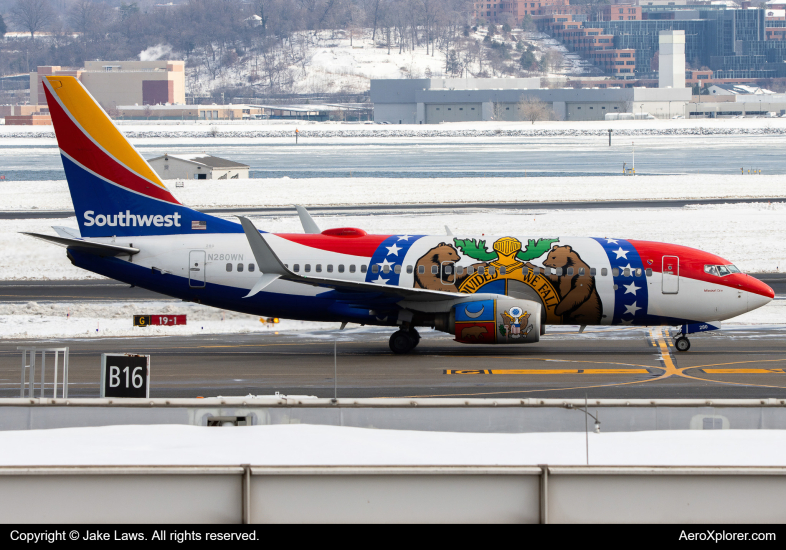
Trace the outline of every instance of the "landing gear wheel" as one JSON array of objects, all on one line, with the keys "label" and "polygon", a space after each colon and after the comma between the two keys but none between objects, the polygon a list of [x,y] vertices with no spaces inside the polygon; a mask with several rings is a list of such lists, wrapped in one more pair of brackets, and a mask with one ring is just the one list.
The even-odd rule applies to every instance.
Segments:
[{"label": "landing gear wheel", "polygon": [[414,343],[414,344],[413,348],[418,346],[421,339],[421,337],[415,328],[411,328],[409,332],[409,334],[413,337]]},{"label": "landing gear wheel", "polygon": [[689,350],[691,345],[689,339],[684,336],[679,336],[674,342],[675,348],[681,352],[685,352]]},{"label": "landing gear wheel", "polygon": [[405,354],[411,351],[417,344],[417,339],[412,337],[409,332],[399,330],[392,334],[389,341],[389,346],[393,353],[400,354]]}]

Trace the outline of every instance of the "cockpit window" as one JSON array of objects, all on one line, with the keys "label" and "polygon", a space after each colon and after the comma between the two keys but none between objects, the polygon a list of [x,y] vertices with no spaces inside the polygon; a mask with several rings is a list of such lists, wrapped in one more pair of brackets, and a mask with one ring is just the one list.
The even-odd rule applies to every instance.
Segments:
[{"label": "cockpit window", "polygon": [[740,273],[740,270],[736,266],[732,265],[704,265],[704,272],[716,276],[723,277],[733,273]]}]

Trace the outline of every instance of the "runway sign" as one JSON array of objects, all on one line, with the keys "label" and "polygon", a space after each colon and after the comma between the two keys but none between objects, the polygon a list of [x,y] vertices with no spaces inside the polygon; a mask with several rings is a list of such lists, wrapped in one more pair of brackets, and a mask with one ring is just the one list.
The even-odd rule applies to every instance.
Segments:
[{"label": "runway sign", "polygon": [[186,325],[186,315],[134,315],[134,326],[142,327],[152,325],[170,326],[179,325]]},{"label": "runway sign", "polygon": [[100,397],[135,398],[149,398],[150,366],[150,355],[114,354],[105,353],[101,355],[101,378]]}]

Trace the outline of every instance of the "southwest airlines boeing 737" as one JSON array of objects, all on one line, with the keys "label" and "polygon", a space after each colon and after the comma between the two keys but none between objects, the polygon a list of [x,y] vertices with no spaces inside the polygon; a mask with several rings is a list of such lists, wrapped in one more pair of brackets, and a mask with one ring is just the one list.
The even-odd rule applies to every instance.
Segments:
[{"label": "southwest airlines boeing 737", "polygon": [[50,76],[43,83],[80,230],[57,227],[58,236],[30,234],[66,247],[69,260],[80,268],[173,297],[249,314],[305,320],[387,326],[396,329],[389,341],[394,353],[409,353],[420,342],[417,327],[430,327],[452,334],[459,343],[516,344],[537,342],[548,324],[592,325],[675,326],[675,348],[687,352],[690,333],[719,328],[720,322],[765,305],[775,297],[771,288],[716,255],[688,247],[635,240],[601,238],[501,235],[496,237],[465,235],[432,236],[415,234],[373,235],[355,227],[320,230],[303,207],[298,207],[305,234],[273,234],[258,230],[247,218],[239,217],[239,223],[182,206],[79,82],[72,77]]}]

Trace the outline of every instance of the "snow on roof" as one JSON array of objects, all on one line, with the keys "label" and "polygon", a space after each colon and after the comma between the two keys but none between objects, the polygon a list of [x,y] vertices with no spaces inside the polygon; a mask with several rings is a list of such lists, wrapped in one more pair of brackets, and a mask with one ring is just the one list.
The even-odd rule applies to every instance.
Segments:
[{"label": "snow on roof", "polygon": [[166,154],[149,160],[152,161],[162,159],[168,160],[170,158],[176,159],[213,168],[249,168],[249,166],[244,164],[213,156],[206,153],[201,153],[185,154],[179,153],[175,155]]}]

